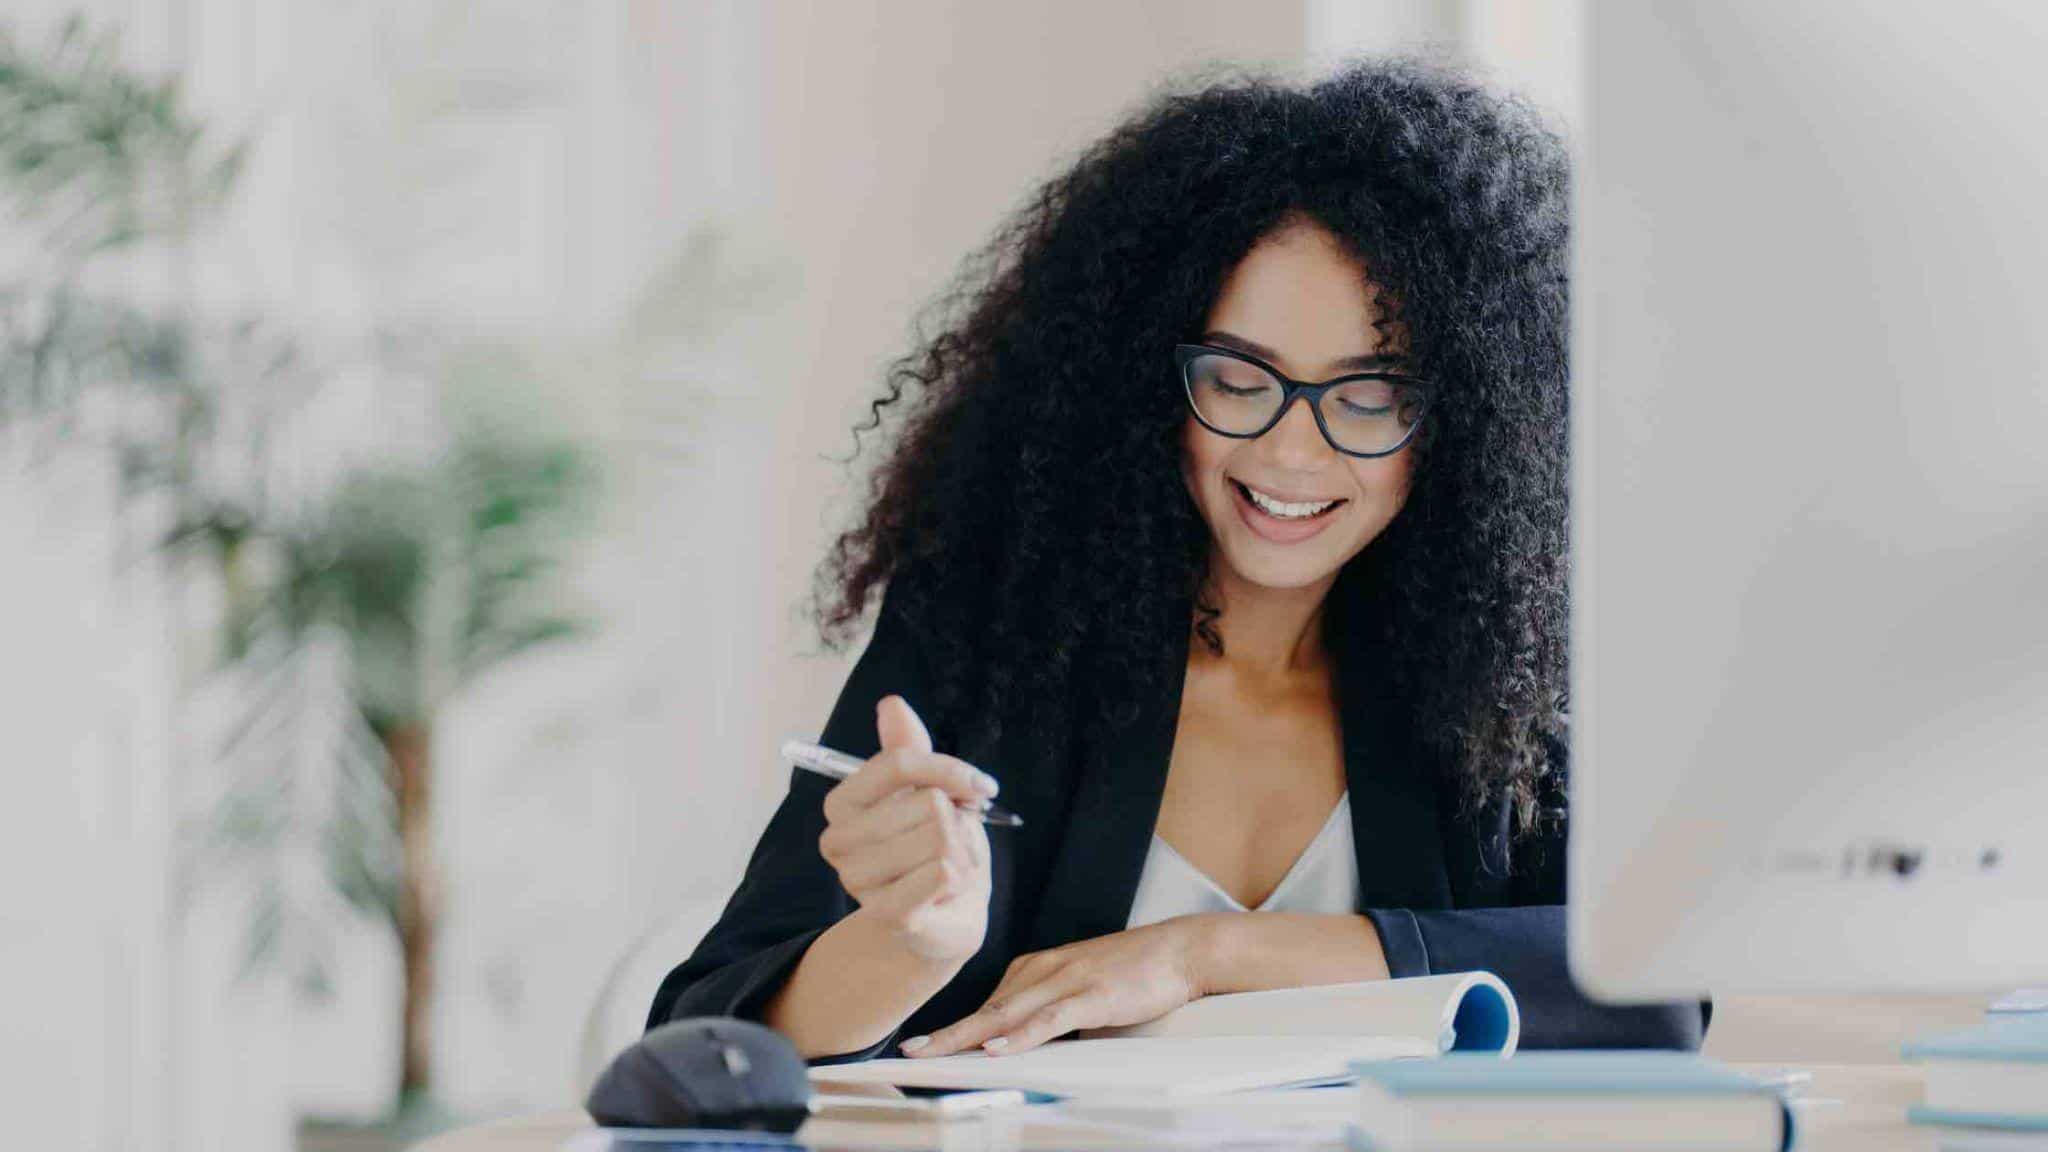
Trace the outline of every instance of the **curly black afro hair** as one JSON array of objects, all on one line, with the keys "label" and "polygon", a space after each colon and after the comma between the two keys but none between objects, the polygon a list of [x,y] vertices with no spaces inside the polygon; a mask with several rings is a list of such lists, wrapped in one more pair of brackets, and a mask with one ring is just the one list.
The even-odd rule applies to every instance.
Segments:
[{"label": "curly black afro hair", "polygon": [[1417,737],[1473,802],[1507,796],[1527,831],[1541,780],[1564,749],[1567,599],[1567,156],[1560,140],[1531,108],[1445,68],[1408,61],[1364,61],[1304,86],[1244,73],[1165,91],[1034,194],[969,261],[939,308],[939,332],[894,365],[857,436],[901,415],[893,449],[873,474],[865,514],[835,542],[816,576],[814,610],[824,642],[837,647],[884,583],[934,664],[937,698],[917,704],[970,760],[1020,726],[1043,737],[1044,770],[1066,771],[1091,725],[1119,722],[1165,673],[1158,655],[1185,641],[1203,594],[1211,537],[1178,469],[1186,411],[1170,350],[1198,334],[1227,274],[1257,241],[1286,219],[1305,214],[1339,237],[1366,268],[1408,353],[1439,385],[1417,440],[1414,483],[1402,513],[1338,575],[1323,618],[1335,659],[1379,659],[1417,724]]}]

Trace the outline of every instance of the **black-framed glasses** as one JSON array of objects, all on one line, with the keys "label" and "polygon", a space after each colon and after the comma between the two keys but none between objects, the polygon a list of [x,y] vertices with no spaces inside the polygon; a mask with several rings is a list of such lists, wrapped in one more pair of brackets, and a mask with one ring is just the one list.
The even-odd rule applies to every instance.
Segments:
[{"label": "black-framed glasses", "polygon": [[1348,374],[1318,383],[1293,380],[1254,356],[1232,349],[1203,344],[1177,344],[1174,352],[1190,409],[1203,426],[1221,435],[1243,439],[1257,438],[1277,424],[1298,395],[1306,398],[1324,438],[1337,452],[1356,457],[1383,457],[1397,452],[1412,439],[1427,410],[1432,388],[1427,379],[1403,373],[1367,372]]}]

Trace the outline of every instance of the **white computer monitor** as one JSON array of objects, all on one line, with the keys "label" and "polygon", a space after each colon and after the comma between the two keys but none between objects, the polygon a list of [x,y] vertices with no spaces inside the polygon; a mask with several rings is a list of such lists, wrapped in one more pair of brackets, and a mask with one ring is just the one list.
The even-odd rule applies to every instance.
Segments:
[{"label": "white computer monitor", "polygon": [[1735,990],[1982,988],[2048,982],[2048,67],[2048,4],[1873,4],[1706,0],[1585,5],[1585,69],[1574,198],[1571,966],[1592,995],[1625,1001]]}]

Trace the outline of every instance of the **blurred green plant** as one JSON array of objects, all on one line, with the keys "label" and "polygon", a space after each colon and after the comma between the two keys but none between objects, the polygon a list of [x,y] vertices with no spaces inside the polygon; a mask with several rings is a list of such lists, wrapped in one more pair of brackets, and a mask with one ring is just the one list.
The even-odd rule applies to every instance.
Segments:
[{"label": "blurred green plant", "polygon": [[73,18],[39,51],[0,28],[0,191],[13,224],[0,291],[0,447],[21,446],[31,463],[98,452],[116,474],[115,513],[144,525],[140,536],[175,584],[211,591],[222,607],[204,626],[205,676],[179,687],[186,713],[218,720],[199,742],[215,786],[186,831],[178,887],[184,895],[228,881],[254,891],[243,971],[282,966],[310,993],[333,986],[333,943],[348,914],[368,914],[391,925],[404,961],[400,1105],[424,1095],[440,880],[431,838],[433,728],[444,707],[494,667],[581,631],[580,618],[563,608],[562,573],[594,512],[595,461],[575,440],[475,401],[482,394],[537,396],[537,350],[475,331],[377,343],[386,373],[430,382],[446,412],[439,444],[415,458],[354,462],[311,484],[292,478],[306,445],[324,439],[312,401],[335,384],[284,326],[266,317],[208,318],[177,297],[155,308],[99,284],[108,261],[187,240],[200,217],[227,201],[248,149],[244,142],[219,147],[183,107],[174,81],[148,82],[123,70],[114,41]]},{"label": "blurred green plant", "polygon": [[182,230],[193,212],[220,203],[237,179],[246,155],[246,141],[214,147],[202,127],[184,113],[175,79],[148,80],[135,76],[121,64],[116,37],[96,33],[75,14],[62,23],[46,49],[26,49],[9,29],[0,28],[0,159],[11,209],[24,221],[37,226],[49,255],[61,266],[71,266],[99,251],[125,246],[150,236]]},{"label": "blurred green plant", "polygon": [[[492,669],[533,649],[576,636],[584,622],[563,609],[561,567],[589,513],[595,478],[586,454],[572,445],[525,436],[470,415],[428,463],[351,470],[296,513],[274,513],[251,529],[240,514],[208,517],[180,529],[179,545],[207,550],[235,589],[225,630],[227,668],[249,689],[213,747],[227,784],[201,842],[201,876],[261,876],[247,957],[253,966],[291,956],[305,988],[318,994],[332,982],[327,949],[303,943],[322,940],[332,922],[320,894],[294,890],[293,855],[315,842],[325,882],[346,905],[387,922],[401,946],[404,983],[401,1094],[411,1097],[429,1088],[429,1028],[442,884],[432,837],[434,724],[446,705]],[[334,785],[312,806],[283,802],[278,767],[308,753],[328,767]],[[345,715],[326,714],[341,699]]]},{"label": "blurred green plant", "polygon": [[[74,16],[64,20],[43,49],[26,47],[10,29],[0,26],[0,204],[10,225],[0,249],[0,431],[27,429],[32,450],[89,436],[108,448],[124,466],[123,482],[148,480],[125,469],[139,468],[151,445],[203,439],[216,411],[192,373],[193,331],[181,318],[148,312],[123,297],[91,292],[83,282],[112,259],[187,233],[192,221],[223,203],[244,165],[246,141],[218,143],[183,109],[175,80],[142,80],[121,67],[116,40]],[[246,350],[271,341],[262,325],[244,321],[215,335]],[[185,474],[198,464],[192,452],[155,453],[157,463]]]}]

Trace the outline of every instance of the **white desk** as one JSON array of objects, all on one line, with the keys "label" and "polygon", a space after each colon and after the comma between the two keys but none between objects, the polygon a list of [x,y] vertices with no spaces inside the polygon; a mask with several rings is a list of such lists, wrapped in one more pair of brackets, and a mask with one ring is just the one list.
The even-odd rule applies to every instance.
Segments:
[{"label": "white desk", "polygon": [[[1904,1109],[1918,1100],[1922,1084],[1917,1069],[1892,1065],[1807,1066],[1815,1078],[1802,1092],[1800,1152],[1933,1152],[1932,1136],[1905,1124]],[[445,1134],[420,1146],[419,1152],[555,1152],[574,1134],[589,1127],[588,1117],[578,1111],[566,1111],[482,1125]],[[990,1152],[1052,1148],[1143,1148],[1145,1143],[1106,1135],[1099,1140],[1076,1141],[1070,1129],[1035,1137],[1028,1123],[1013,1128],[950,1126],[943,1149],[986,1149]],[[814,1121],[801,1134],[814,1148],[941,1148],[931,1128],[906,1128],[888,1124]]]}]

